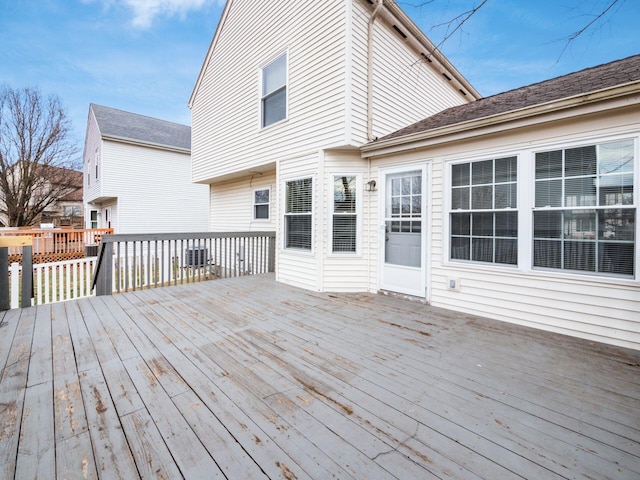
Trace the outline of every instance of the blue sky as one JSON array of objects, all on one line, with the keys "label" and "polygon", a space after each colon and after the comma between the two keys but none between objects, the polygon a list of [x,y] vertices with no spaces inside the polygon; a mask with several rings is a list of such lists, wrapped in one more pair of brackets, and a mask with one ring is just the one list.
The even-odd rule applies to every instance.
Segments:
[{"label": "blue sky", "polygon": [[[187,103],[224,5],[224,0],[0,0],[0,83],[15,88],[35,85],[45,94],[55,94],[59,96],[73,123],[73,134],[82,150],[89,103],[94,103],[190,125],[190,113]],[[597,25],[588,30],[564,50],[567,37],[592,20],[612,0],[488,0],[486,4],[455,34],[440,48],[462,74],[485,96],[640,53],[640,0],[619,0]],[[446,33],[446,28],[440,25],[476,4],[481,0],[397,0],[409,15],[437,45]]]}]

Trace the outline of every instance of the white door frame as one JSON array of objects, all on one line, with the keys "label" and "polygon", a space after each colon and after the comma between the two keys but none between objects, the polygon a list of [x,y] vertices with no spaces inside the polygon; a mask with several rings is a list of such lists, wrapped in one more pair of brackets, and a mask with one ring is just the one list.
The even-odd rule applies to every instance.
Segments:
[{"label": "white door frame", "polygon": [[[423,298],[428,301],[430,296],[430,286],[428,280],[430,243],[431,195],[430,183],[431,177],[431,162],[421,162],[388,167],[380,167],[379,172],[378,215],[378,275],[377,284],[378,290],[386,290]],[[405,267],[409,273],[415,273],[406,277],[415,279],[408,285],[402,285],[389,280],[391,276],[385,261],[386,223],[387,176],[410,171],[420,171],[422,175],[422,214],[421,219],[422,223],[421,236],[421,265],[419,270]]]}]

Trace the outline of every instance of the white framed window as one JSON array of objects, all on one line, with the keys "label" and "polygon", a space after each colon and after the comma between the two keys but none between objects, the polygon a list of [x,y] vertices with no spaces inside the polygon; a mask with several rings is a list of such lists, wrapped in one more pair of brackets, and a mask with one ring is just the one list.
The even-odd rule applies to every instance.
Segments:
[{"label": "white framed window", "polygon": [[535,153],[535,197],[533,215],[533,267],[539,269],[552,269],[572,272],[634,277],[636,241],[636,211],[634,187],[635,150],[634,141],[629,139],[539,152]]},{"label": "white framed window", "polygon": [[359,185],[360,183],[358,175],[333,175],[331,178],[331,194],[332,202],[331,225],[331,252],[335,254],[338,253],[357,253],[359,241],[359,211],[360,207],[359,192],[360,190]]},{"label": "white framed window", "polygon": [[450,260],[512,265],[517,265],[518,253],[518,217],[517,178],[517,156],[508,157],[451,164],[451,208],[449,216],[450,228]]},{"label": "white framed window", "polygon": [[96,210],[91,210],[90,213],[90,224],[91,224],[90,228],[93,229],[97,229],[98,227],[98,211]]},{"label": "white framed window", "polygon": [[99,169],[100,159],[100,155],[99,151],[96,151],[95,162],[95,179],[98,180],[99,178]]},{"label": "white framed window", "polygon": [[266,188],[262,189],[257,189],[253,191],[253,220],[269,220],[270,216],[270,188]]},{"label": "white framed window", "polygon": [[313,183],[312,178],[304,178],[285,182],[284,244],[285,249],[312,250],[312,223]]},{"label": "white framed window", "polygon": [[284,53],[264,67],[261,71],[261,127],[263,128],[283,120],[287,118],[287,54]]}]

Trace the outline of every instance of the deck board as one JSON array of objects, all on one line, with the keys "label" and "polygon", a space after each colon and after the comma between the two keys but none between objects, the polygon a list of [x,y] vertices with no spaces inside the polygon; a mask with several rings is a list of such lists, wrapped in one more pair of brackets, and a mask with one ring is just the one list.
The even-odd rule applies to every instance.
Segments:
[{"label": "deck board", "polygon": [[640,470],[640,353],[436,308],[388,295],[314,293],[275,283],[269,275],[204,282],[59,303],[3,313],[0,329],[0,478],[150,478],[307,479],[324,478],[427,479],[563,478],[638,479]]}]

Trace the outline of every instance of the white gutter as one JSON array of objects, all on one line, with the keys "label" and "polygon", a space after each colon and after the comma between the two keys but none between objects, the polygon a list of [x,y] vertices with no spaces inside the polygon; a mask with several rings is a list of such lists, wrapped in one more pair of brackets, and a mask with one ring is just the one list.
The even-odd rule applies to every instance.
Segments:
[{"label": "white gutter", "polygon": [[373,133],[373,114],[372,110],[373,106],[373,33],[374,22],[383,5],[383,0],[378,0],[375,8],[371,15],[368,23],[367,52],[367,138],[369,141],[374,140]]},{"label": "white gutter", "polygon": [[[634,82],[602,90],[565,98],[493,115],[463,122],[383,140],[368,144],[361,147],[362,156],[366,157],[389,154],[444,142],[443,137],[452,137],[457,134],[456,139],[465,138],[470,136],[468,132],[507,124],[503,129],[513,128],[513,122],[547,114],[557,113],[603,101],[612,100],[631,95],[637,95],[634,99],[627,102],[628,106],[640,103],[640,82]],[[568,112],[566,116],[574,115]]]}]

